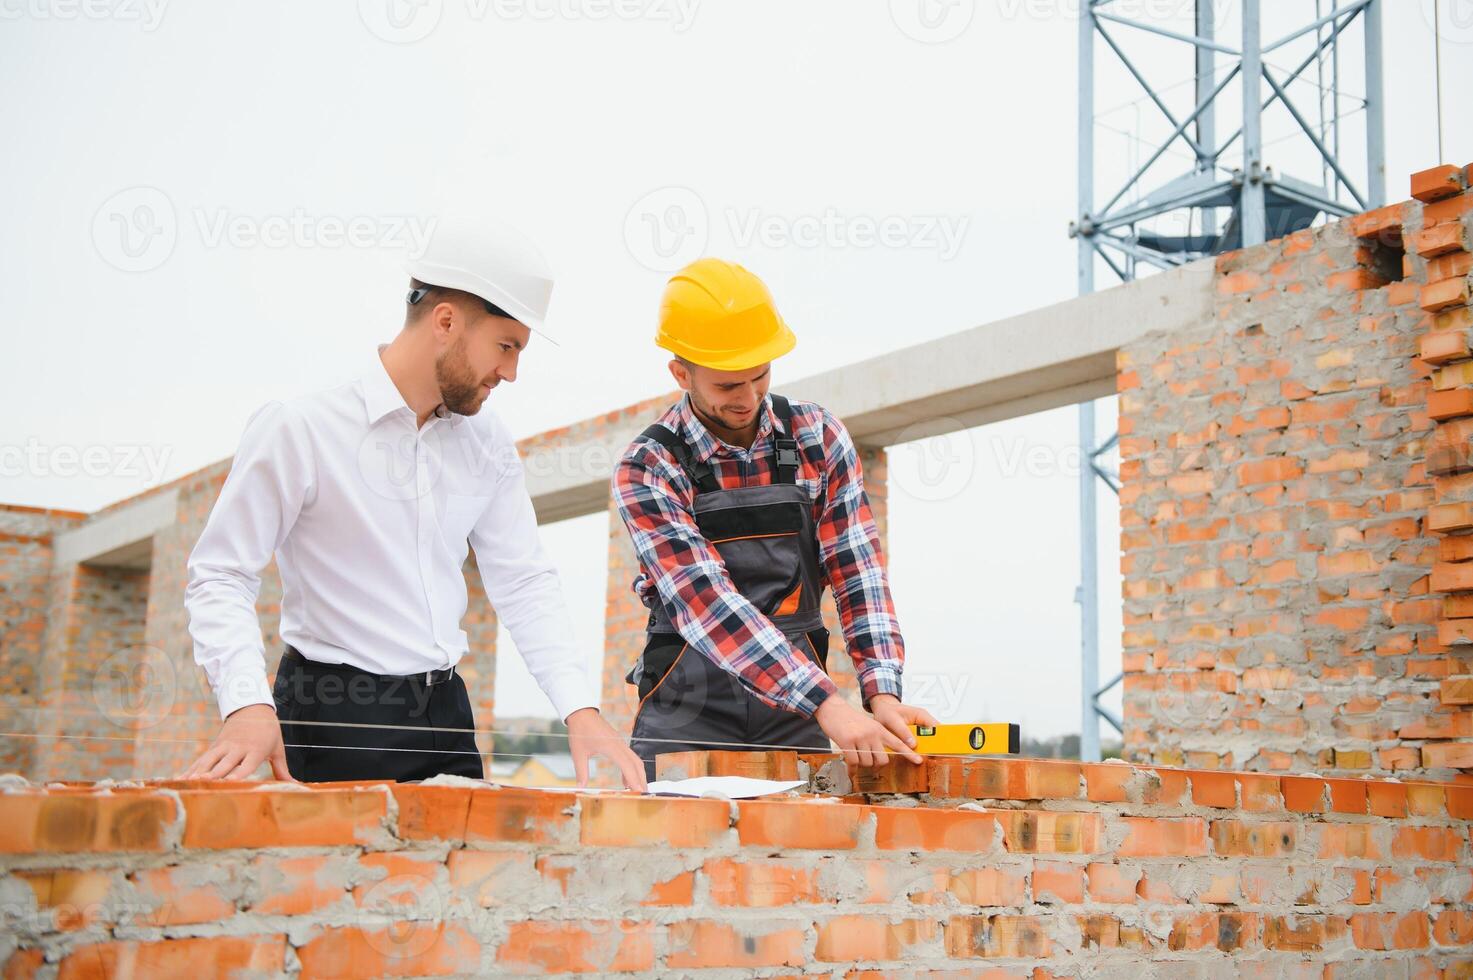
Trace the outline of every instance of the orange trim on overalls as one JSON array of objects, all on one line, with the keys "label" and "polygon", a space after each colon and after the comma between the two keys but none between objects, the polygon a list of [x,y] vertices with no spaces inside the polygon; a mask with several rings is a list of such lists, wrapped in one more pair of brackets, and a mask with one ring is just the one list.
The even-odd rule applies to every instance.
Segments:
[{"label": "orange trim on overalls", "polygon": [[761,534],[736,536],[708,541],[712,545],[740,540],[751,540],[789,536],[796,536],[799,531],[795,531]]},{"label": "orange trim on overalls", "polygon": [[780,603],[773,615],[778,616],[792,615],[798,613],[803,591],[803,586],[801,580],[791,594]]},{"label": "orange trim on overalls", "polygon": [[637,722],[638,716],[642,710],[646,702],[673,673],[684,654],[689,648],[688,642],[683,645],[676,658],[667,671],[661,678],[650,692],[642,698],[636,710],[634,721]]}]

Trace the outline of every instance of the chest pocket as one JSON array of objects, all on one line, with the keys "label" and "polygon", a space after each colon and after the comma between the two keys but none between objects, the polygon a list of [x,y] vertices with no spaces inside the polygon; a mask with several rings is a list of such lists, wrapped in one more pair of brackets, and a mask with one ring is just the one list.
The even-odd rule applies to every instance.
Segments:
[{"label": "chest pocket", "polygon": [[801,594],[800,586],[804,562],[802,534],[804,528],[803,505],[793,500],[761,505],[726,509],[719,508],[697,513],[696,520],[702,534],[720,556],[738,591],[767,616],[796,613]]},{"label": "chest pocket", "polygon": [[490,495],[478,495],[447,493],[440,521],[440,532],[446,543],[454,547],[463,549],[467,545],[469,533],[489,505]]}]

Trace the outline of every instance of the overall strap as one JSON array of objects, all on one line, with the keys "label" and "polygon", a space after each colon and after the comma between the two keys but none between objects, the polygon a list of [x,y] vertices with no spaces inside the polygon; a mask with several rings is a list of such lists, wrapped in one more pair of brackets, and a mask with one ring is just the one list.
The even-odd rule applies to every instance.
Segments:
[{"label": "overall strap", "polygon": [[708,461],[693,462],[688,444],[675,433],[664,425],[656,423],[646,428],[641,435],[656,442],[668,450],[687,473],[698,493],[717,492],[721,488]]},{"label": "overall strap", "polygon": [[783,433],[774,432],[774,445],[776,460],[775,484],[795,485],[800,462],[798,442],[793,432],[791,403],[785,397],[774,394],[770,396],[774,413],[782,425]]}]

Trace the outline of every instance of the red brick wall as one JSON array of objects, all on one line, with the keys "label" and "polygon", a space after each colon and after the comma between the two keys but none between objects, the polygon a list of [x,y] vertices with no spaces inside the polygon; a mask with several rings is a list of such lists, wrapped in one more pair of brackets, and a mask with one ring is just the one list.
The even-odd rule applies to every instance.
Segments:
[{"label": "red brick wall", "polygon": [[8,976],[59,968],[60,975],[220,975],[234,968],[318,976],[583,973],[670,976],[705,970],[792,976],[804,971],[874,979],[948,969],[954,977],[1044,978],[1100,976],[1465,977],[1473,967],[1473,857],[1469,839],[1473,786],[1000,760],[934,759],[910,794],[731,801],[379,783],[286,789],[269,785],[158,784],[103,793],[84,788],[0,794],[0,887],[6,917],[0,957]]},{"label": "red brick wall", "polygon": [[[40,666],[44,657],[53,555],[51,542],[56,531],[77,525],[86,515],[0,505],[0,731],[26,733],[35,732],[38,716],[34,710],[40,694]],[[38,742],[34,738],[0,735],[0,772],[30,773]]]},{"label": "red brick wall", "polygon": [[[1220,257],[1216,262],[1217,317],[1190,330],[1149,336],[1119,352],[1126,752],[1135,760],[1267,770],[1428,772],[1445,777],[1472,763],[1473,716],[1446,681],[1469,674],[1473,663],[1459,617],[1473,616],[1466,535],[1473,522],[1438,509],[1468,499],[1466,436],[1458,419],[1473,412],[1460,365],[1469,364],[1466,249],[1473,195],[1463,191],[1462,172],[1446,168],[1436,203],[1413,200]],[[1428,468],[1440,446],[1451,450],[1442,477]],[[1446,367],[1435,374],[1426,349],[1430,337]],[[1427,178],[1417,175],[1413,189],[1425,198]]]}]

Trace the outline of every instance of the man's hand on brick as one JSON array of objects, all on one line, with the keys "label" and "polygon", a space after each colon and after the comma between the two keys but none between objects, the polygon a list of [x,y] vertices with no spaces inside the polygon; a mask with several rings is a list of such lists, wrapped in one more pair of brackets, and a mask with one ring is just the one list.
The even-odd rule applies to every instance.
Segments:
[{"label": "man's hand on brick", "polygon": [[620,771],[625,787],[642,793],[647,791],[644,763],[630,748],[626,739],[619,735],[596,708],[584,708],[570,714],[565,722],[569,731],[569,750],[573,759],[577,785],[585,788],[588,784],[589,761],[594,757],[603,757],[613,763]]},{"label": "man's hand on brick", "polygon": [[253,704],[237,709],[227,717],[216,740],[180,778],[189,779],[244,779],[253,774],[263,761],[269,761],[273,777],[280,780],[295,782],[288,769],[280,723],[274,708],[266,704]]},{"label": "man's hand on brick", "polygon": [[921,764],[923,760],[913,749],[916,740],[906,727],[914,717],[921,724],[936,724],[930,715],[922,709],[904,705],[891,695],[875,695],[869,703],[873,716],[854,708],[839,695],[826,697],[814,714],[814,718],[843,755],[846,765],[870,767],[887,765],[891,752],[901,755],[913,764]]}]

